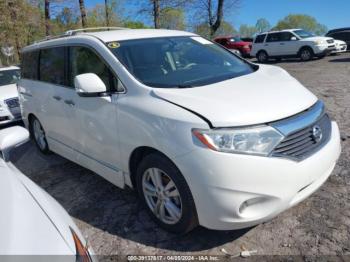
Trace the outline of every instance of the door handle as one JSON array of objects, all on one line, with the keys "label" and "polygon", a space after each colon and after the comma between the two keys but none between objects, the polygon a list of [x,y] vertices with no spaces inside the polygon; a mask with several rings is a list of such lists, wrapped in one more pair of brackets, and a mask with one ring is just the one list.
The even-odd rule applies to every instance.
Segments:
[{"label": "door handle", "polygon": [[62,98],[59,96],[53,96],[53,100],[54,99],[58,101],[60,101]]},{"label": "door handle", "polygon": [[266,44],[263,46],[268,46],[270,44]]},{"label": "door handle", "polygon": [[285,43],[280,43],[280,45],[285,45]]},{"label": "door handle", "polygon": [[74,101],[70,100],[64,100],[64,103],[72,107],[76,106],[75,105]]}]

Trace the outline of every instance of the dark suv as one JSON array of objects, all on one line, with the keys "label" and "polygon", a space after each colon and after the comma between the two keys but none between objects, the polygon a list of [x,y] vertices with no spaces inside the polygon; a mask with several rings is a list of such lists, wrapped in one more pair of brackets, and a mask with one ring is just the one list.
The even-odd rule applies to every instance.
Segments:
[{"label": "dark suv", "polygon": [[347,49],[349,52],[350,48],[350,27],[346,28],[342,28],[330,30],[326,35],[326,36],[331,37],[335,39],[345,41],[347,45]]}]

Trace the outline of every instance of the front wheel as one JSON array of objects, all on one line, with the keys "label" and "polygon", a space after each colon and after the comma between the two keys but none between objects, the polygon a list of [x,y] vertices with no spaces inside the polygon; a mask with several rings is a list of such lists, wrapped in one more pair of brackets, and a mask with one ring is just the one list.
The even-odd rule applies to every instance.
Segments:
[{"label": "front wheel", "polygon": [[198,225],[197,215],[193,198],[190,190],[184,178],[176,166],[168,159],[160,154],[150,154],[143,159],[138,167],[136,180],[138,192],[141,198],[152,218],[163,228],[171,232],[182,234],[189,232]]},{"label": "front wheel", "polygon": [[300,50],[300,54],[299,55],[301,60],[304,61],[308,61],[312,59],[314,55],[312,49],[310,48],[304,48]]}]

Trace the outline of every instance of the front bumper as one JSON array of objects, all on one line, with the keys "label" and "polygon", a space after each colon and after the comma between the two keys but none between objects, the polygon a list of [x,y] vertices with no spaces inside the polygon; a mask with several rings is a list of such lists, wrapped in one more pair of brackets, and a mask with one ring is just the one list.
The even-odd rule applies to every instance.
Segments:
[{"label": "front bumper", "polygon": [[317,45],[313,47],[313,50],[316,56],[320,56],[327,55],[334,51],[336,49],[334,44],[330,44],[332,45]]},{"label": "front bumper", "polygon": [[21,112],[19,107],[14,108],[10,109],[6,108],[7,107],[2,107],[0,110],[0,126],[3,125],[15,122],[21,121],[22,117],[21,116]]},{"label": "front bumper", "polygon": [[332,54],[337,53],[347,52],[347,45],[343,45],[336,47],[336,49],[331,52]]},{"label": "front bumper", "polygon": [[340,154],[340,147],[339,130],[336,123],[332,121],[332,132],[330,140],[325,146],[308,158],[300,162],[278,158],[216,152],[203,147],[173,160],[184,175],[189,185],[195,201],[199,222],[203,226],[211,229],[228,230],[243,228],[255,225],[268,220],[311,195],[315,191],[325,182],[331,173]]}]

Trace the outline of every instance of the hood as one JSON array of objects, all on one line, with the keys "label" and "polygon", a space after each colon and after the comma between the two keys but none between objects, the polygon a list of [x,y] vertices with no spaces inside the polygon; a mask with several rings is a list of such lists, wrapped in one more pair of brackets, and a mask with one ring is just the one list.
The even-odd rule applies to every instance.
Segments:
[{"label": "hood", "polygon": [[18,97],[17,85],[15,84],[12,84],[8,85],[0,86],[0,101],[3,101],[10,98]]},{"label": "hood", "polygon": [[346,42],[344,41],[335,39],[334,41],[336,45],[346,45]]},{"label": "hood", "polygon": [[334,39],[330,37],[318,36],[313,36],[315,37],[310,37],[301,39],[301,41],[311,41],[326,40],[334,40]]},{"label": "hood", "polygon": [[0,224],[0,255],[9,255],[13,254],[20,255],[75,255],[75,252],[67,244],[53,223],[51,218],[46,215],[39,203],[25,185],[18,179],[18,175],[8,168],[3,162],[0,166],[0,205],[1,209]]},{"label": "hood", "polygon": [[183,89],[166,89],[158,88],[153,90],[154,94],[160,98],[164,99],[195,112],[209,120],[214,127],[227,127],[251,125],[264,123],[279,120],[293,115],[305,110],[313,105],[317,101],[317,97],[310,92],[295,79],[284,70],[278,67],[265,65],[260,65],[256,72],[229,80],[205,86]]}]

